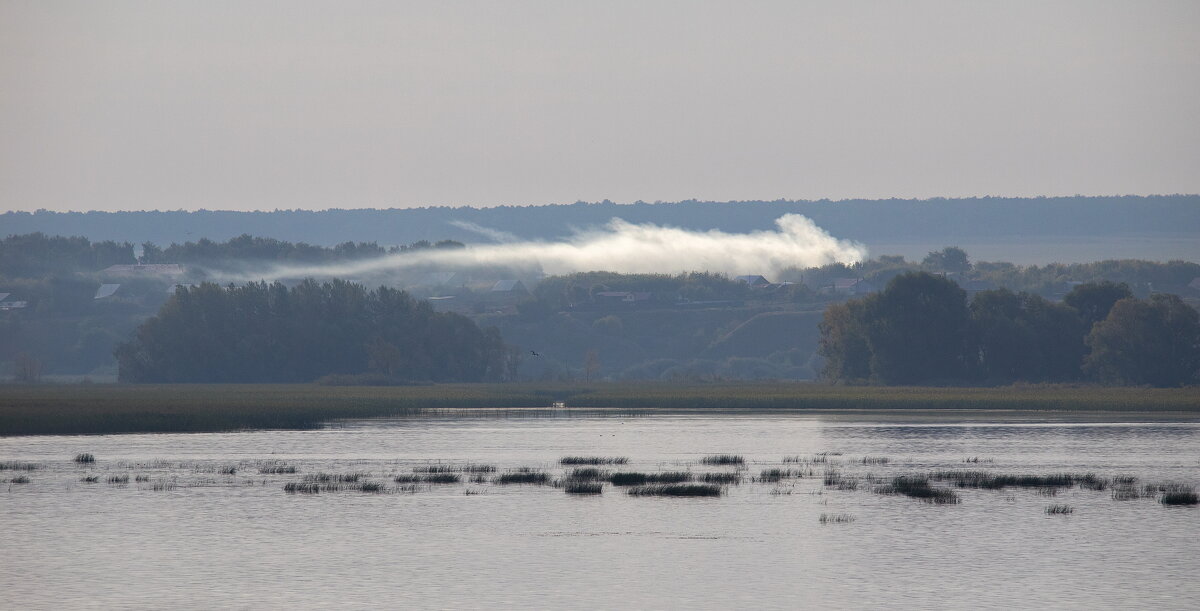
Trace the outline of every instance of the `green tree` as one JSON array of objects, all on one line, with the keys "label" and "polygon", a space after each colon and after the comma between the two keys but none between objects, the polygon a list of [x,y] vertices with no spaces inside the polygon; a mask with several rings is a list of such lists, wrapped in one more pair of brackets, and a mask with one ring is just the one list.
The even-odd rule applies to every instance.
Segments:
[{"label": "green tree", "polygon": [[1096,283],[1086,283],[1075,286],[1064,298],[1064,303],[1078,311],[1086,330],[1090,330],[1095,323],[1105,319],[1116,302],[1122,299],[1132,298],[1133,294],[1126,283],[1115,283],[1108,280]]},{"label": "green tree", "polygon": [[1175,386],[1195,382],[1200,368],[1200,318],[1196,310],[1186,305],[1178,296],[1157,294],[1146,301],[1129,298],[1116,301],[1105,319],[1094,326],[1086,341],[1091,350],[1084,364],[1085,372],[1102,382],[1131,385]]},{"label": "green tree", "polygon": [[922,265],[925,269],[935,271],[955,273],[964,273],[972,268],[967,254],[963,249],[956,246],[949,246],[940,251],[931,252],[924,258]]},{"label": "green tree", "polygon": [[1077,379],[1085,352],[1083,327],[1075,311],[1067,306],[1050,302],[1039,296],[999,289],[977,293],[971,304],[972,330],[972,344],[977,351],[979,372],[989,382],[1035,381],[1067,381]]},{"label": "green tree", "polygon": [[855,383],[865,383],[870,377],[871,354],[867,339],[865,315],[865,300],[852,300],[847,302],[828,306],[819,325],[820,335],[818,352],[825,360],[821,372],[821,377],[832,382],[841,381]]},{"label": "green tree", "polygon": [[969,371],[970,358],[967,345],[969,320],[965,291],[949,279],[922,272],[909,272],[893,278],[885,290],[866,303],[867,339],[871,354],[871,374],[873,379],[888,384],[916,384],[961,380]]}]

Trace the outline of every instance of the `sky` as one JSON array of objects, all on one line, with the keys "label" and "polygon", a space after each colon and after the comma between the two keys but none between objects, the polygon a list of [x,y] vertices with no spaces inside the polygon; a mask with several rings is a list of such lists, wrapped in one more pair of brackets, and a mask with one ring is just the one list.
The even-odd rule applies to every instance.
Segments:
[{"label": "sky", "polygon": [[637,201],[1150,194],[1200,193],[1200,2],[909,1],[903,2],[526,2],[104,1],[0,0],[0,210],[291,209],[528,205],[604,200]]}]

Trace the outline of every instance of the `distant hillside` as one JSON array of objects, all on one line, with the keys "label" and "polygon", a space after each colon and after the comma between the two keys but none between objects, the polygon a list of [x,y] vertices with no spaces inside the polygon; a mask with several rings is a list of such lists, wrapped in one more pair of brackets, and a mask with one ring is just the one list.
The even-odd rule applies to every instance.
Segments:
[{"label": "distant hillside", "polygon": [[161,245],[205,238],[224,240],[245,234],[330,246],[344,242],[374,241],[384,246],[450,239],[473,244],[493,239],[469,228],[473,225],[524,239],[554,240],[571,235],[572,229],[600,225],[615,217],[636,223],[652,223],[698,230],[718,229],[731,232],[771,229],[776,218],[788,213],[805,214],[836,237],[864,242],[876,253],[918,256],[932,248],[960,244],[977,259],[1005,259],[1020,263],[1128,258],[1200,260],[1200,195],[1158,196],[890,200],[697,202],[619,204],[608,202],[524,207],[376,209],[311,211],[289,210],[266,212],[199,211],[58,213],[49,211],[0,213],[0,233],[6,235],[40,231],[50,235],[85,236],[92,240],[151,241]]}]

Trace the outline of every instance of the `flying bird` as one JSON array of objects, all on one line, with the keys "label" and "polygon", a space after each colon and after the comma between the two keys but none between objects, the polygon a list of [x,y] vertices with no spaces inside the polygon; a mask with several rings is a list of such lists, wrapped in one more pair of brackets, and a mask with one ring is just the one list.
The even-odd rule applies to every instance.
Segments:
[{"label": "flying bird", "polygon": [[533,350],[530,350],[531,355],[532,355],[536,357],[540,357],[540,354]]}]

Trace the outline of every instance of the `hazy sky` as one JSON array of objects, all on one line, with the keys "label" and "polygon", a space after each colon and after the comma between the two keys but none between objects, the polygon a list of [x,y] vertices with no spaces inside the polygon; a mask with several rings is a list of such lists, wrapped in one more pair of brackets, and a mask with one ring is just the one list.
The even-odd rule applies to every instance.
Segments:
[{"label": "hazy sky", "polygon": [[1200,2],[964,2],[471,2],[19,1],[0,0],[0,209],[248,209],[569,203],[577,200],[788,199],[1016,195],[1197,193],[1200,184]]}]

